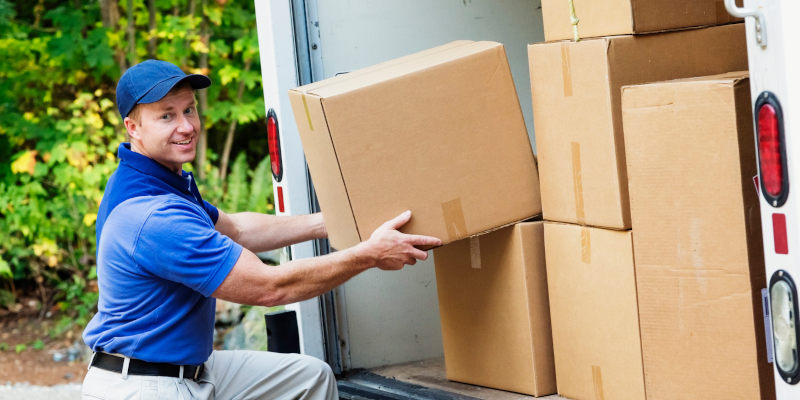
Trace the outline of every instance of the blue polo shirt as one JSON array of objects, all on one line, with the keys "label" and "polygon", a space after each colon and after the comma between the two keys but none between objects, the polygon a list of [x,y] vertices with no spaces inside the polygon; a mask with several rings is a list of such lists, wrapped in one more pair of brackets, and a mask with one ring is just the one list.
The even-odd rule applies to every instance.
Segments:
[{"label": "blue polo shirt", "polygon": [[133,152],[127,142],[119,146],[120,165],[109,180],[99,209],[96,228],[97,242],[97,271],[99,290],[98,311],[82,334],[86,344],[94,350],[120,354],[145,361],[195,365],[205,362],[211,354],[215,314],[215,299],[210,297],[227,276],[240,256],[243,247],[214,229],[219,213],[214,206],[202,200],[191,173],[184,172],[180,176],[146,156]]}]

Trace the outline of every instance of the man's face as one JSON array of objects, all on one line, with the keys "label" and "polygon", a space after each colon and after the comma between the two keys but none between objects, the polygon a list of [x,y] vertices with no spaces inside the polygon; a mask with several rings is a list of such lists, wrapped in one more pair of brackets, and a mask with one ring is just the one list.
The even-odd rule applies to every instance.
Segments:
[{"label": "man's face", "polygon": [[160,163],[178,174],[181,173],[183,163],[191,162],[195,159],[197,137],[200,130],[200,121],[197,111],[193,92],[188,86],[171,92],[158,102],[138,105],[138,121],[134,118],[126,117],[124,122],[130,136],[132,149]]}]

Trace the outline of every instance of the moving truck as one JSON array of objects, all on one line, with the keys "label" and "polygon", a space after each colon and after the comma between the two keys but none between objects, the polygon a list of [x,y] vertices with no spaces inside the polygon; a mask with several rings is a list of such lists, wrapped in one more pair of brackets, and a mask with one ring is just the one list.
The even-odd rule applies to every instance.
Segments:
[{"label": "moving truck", "polygon": [[[490,40],[504,44],[533,147],[535,144],[527,44],[545,41],[541,0],[414,0],[377,2],[366,0],[255,0],[263,81],[276,210],[277,215],[305,214],[320,211],[292,112],[288,91],[297,87],[457,40]],[[441,328],[433,258],[398,272],[367,271],[324,296],[286,306],[291,314],[289,330],[297,332],[300,352],[325,360],[339,377],[340,398],[353,399],[521,399],[527,396],[446,381]],[[768,339],[774,336],[775,382],[779,399],[800,398],[797,317],[798,311],[796,279],[800,279],[800,234],[796,199],[789,194],[789,181],[795,170],[788,156],[795,153],[790,136],[792,108],[800,105],[788,96],[800,94],[800,78],[793,78],[785,72],[800,67],[800,59],[787,50],[798,26],[788,22],[791,15],[800,15],[800,4],[786,0],[745,0],[745,8],[736,7],[733,0],[725,0],[726,9],[736,17],[746,17],[749,58],[760,162],[761,207],[768,282],[764,282],[765,325]],[[298,244],[282,250],[284,261],[324,255],[332,250],[326,240]]]}]

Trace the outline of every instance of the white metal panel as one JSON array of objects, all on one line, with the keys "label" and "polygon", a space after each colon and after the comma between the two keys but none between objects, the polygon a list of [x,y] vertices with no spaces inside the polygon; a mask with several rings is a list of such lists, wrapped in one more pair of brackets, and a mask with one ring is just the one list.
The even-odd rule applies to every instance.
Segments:
[{"label": "white metal panel", "polygon": [[[358,69],[457,40],[489,40],[504,43],[531,140],[534,147],[531,97],[526,45],[544,40],[540,0],[390,0],[379,1],[357,0],[307,0],[312,66],[315,80]],[[369,271],[354,278],[344,285],[344,309],[340,313],[340,337],[343,351],[343,363],[346,369],[380,366],[441,356],[443,352],[435,276],[432,257],[428,260],[398,272]]]},{"label": "white metal panel", "polygon": [[[789,185],[789,194],[786,202],[783,206],[775,208],[760,195],[760,204],[766,268],[766,281],[762,284],[767,287],[770,279],[777,270],[787,271],[794,279],[795,283],[800,282],[800,235],[798,215],[798,186],[800,186],[800,167],[796,157],[800,157],[800,141],[792,136],[797,132],[797,119],[800,113],[800,78],[796,71],[800,71],[800,55],[795,39],[800,37],[800,27],[793,17],[800,15],[800,3],[794,0],[745,0],[745,7],[749,9],[758,8],[764,13],[768,42],[766,47],[759,46],[756,39],[755,22],[753,18],[746,18],[749,65],[751,76],[751,90],[753,105],[764,91],[772,92],[778,97],[783,111]],[[789,254],[776,254],[772,219],[775,212],[786,215]],[[800,399],[800,385],[785,383],[775,369],[775,380],[777,400]]]},{"label": "white metal panel", "polygon": [[321,53],[323,76],[328,78],[342,72],[348,72],[457,40],[486,40],[500,42],[505,46],[532,145],[535,149],[533,117],[527,51],[527,44],[545,41],[540,0],[325,0],[318,2],[319,36],[320,45],[316,51]]},{"label": "white metal panel", "polygon": [[406,266],[403,270],[390,272],[374,269],[361,274],[344,285],[345,303],[348,327],[349,353],[345,365],[346,369],[367,368],[443,356],[443,349],[440,320],[432,253],[429,251],[430,257],[428,261],[419,261],[415,266]]},{"label": "white metal panel", "polygon": [[[307,214],[311,211],[306,167],[299,135],[292,112],[287,92],[298,85],[297,67],[295,53],[294,35],[290,0],[256,0],[255,4],[265,103],[266,109],[274,109],[278,118],[281,148],[284,172],[281,182],[273,181],[277,200],[277,187],[283,187],[285,212],[276,211],[280,215],[290,215]],[[319,299],[315,298],[303,302],[287,305],[287,309],[296,310],[301,339],[301,352],[325,360]],[[311,241],[291,246],[292,258],[297,259],[314,257],[314,248]]]}]

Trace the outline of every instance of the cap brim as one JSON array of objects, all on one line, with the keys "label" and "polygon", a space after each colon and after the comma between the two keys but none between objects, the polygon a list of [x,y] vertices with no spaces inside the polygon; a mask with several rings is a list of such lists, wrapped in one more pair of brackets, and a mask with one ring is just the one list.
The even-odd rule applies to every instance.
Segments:
[{"label": "cap brim", "polygon": [[137,101],[136,104],[145,104],[157,102],[167,95],[171,89],[181,82],[186,81],[190,83],[192,89],[205,89],[211,85],[211,80],[207,76],[196,74],[192,74],[181,77],[176,77],[168,79],[157,84]]}]

